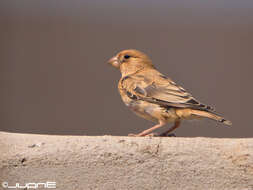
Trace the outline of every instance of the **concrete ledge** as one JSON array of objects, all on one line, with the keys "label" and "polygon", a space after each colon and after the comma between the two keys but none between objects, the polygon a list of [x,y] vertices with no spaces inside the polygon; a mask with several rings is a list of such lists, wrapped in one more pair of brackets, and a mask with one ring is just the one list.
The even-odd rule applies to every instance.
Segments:
[{"label": "concrete ledge", "polygon": [[[241,190],[253,190],[253,139],[222,139],[200,138],[179,138],[141,137],[99,136],[94,137],[88,136],[57,136],[8,133],[0,132],[0,183],[5,182],[13,186],[16,182],[23,186],[25,183],[52,182],[56,182],[57,189],[65,190],[86,189],[101,189],[105,190],[122,189],[194,189]],[[1,184],[0,188],[6,189]]]}]

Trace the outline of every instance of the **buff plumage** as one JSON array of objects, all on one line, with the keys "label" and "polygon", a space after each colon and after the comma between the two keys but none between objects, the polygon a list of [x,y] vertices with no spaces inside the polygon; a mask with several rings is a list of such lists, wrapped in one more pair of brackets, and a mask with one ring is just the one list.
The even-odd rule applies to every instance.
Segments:
[{"label": "buff plumage", "polygon": [[152,131],[163,126],[167,123],[175,122],[175,124],[168,130],[159,136],[166,136],[175,129],[180,126],[180,122],[184,119],[191,119],[204,118],[204,117],[218,121],[227,125],[231,125],[231,122],[216,114],[212,108],[199,102],[189,93],[170,79],[157,71],[149,57],[140,51],[129,49],[131,50],[125,50],[120,52],[109,60],[108,63],[120,70],[122,76],[118,84],[119,92],[124,103],[137,115],[148,120],[158,123],[158,124],[134,136],[143,136],[150,135]]}]

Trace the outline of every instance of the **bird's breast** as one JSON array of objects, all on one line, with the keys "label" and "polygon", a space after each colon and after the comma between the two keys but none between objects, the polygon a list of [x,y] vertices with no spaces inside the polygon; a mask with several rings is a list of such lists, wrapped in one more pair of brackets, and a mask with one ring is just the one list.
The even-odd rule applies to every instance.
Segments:
[{"label": "bird's breast", "polygon": [[133,98],[131,98],[126,94],[121,94],[122,99],[126,106],[137,115],[145,119],[155,122],[157,122],[161,120],[168,122],[174,122],[177,117],[173,108],[169,110],[156,104],[151,103],[141,100]]},{"label": "bird's breast", "polygon": [[146,105],[146,103],[144,101],[138,100],[135,101],[133,100],[130,101],[125,103],[128,108],[136,114],[141,117],[151,121],[157,122],[159,120],[153,115],[154,113],[155,107],[152,105]]}]

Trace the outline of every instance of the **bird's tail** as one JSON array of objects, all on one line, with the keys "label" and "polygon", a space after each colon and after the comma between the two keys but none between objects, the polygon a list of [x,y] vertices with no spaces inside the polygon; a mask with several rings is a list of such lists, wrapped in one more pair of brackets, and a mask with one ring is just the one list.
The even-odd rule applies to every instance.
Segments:
[{"label": "bird's tail", "polygon": [[228,120],[227,120],[220,116],[216,114],[204,111],[198,110],[191,110],[192,114],[192,115],[201,116],[199,117],[204,117],[220,122],[226,125],[231,126],[232,124],[232,122]]}]

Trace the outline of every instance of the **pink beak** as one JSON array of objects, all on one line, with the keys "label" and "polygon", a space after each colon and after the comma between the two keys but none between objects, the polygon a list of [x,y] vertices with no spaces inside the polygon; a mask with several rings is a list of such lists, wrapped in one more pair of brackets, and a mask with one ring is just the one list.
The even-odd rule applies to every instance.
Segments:
[{"label": "pink beak", "polygon": [[114,67],[119,68],[120,64],[120,62],[116,56],[112,57],[108,62],[108,64],[110,64]]}]

